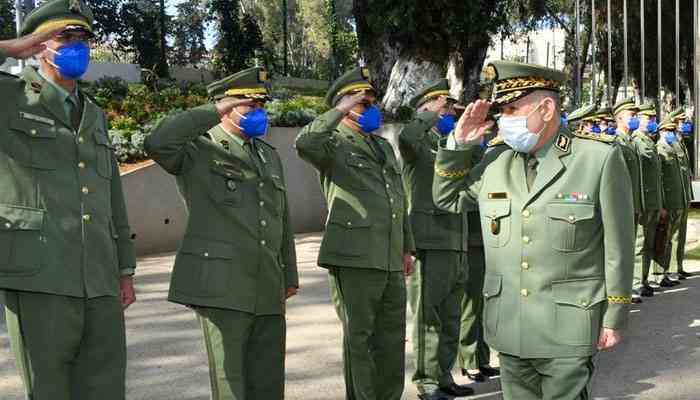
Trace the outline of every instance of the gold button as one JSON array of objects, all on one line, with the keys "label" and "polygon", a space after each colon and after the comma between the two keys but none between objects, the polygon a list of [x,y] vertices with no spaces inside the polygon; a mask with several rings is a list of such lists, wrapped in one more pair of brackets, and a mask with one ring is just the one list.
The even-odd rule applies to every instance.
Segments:
[{"label": "gold button", "polygon": [[484,292],[484,297],[488,297],[489,295],[489,293],[488,292]]},{"label": "gold button", "polygon": [[569,221],[574,222],[575,220],[575,216],[573,215],[571,215],[568,217]]},{"label": "gold button", "polygon": [[85,162],[82,162],[82,161],[78,163],[78,167],[82,169],[84,169],[86,166]]},{"label": "gold button", "polygon": [[84,138],[82,137],[78,137],[78,142],[80,143],[84,143]]},{"label": "gold button", "polygon": [[82,219],[87,222],[89,222],[91,220],[91,216],[88,214],[84,214],[86,215],[83,215]]},{"label": "gold button", "polygon": [[361,163],[358,164],[359,167],[363,167],[364,165]]},{"label": "gold button", "polygon": [[393,198],[390,198],[390,202],[392,205],[395,201]]},{"label": "gold button", "polygon": [[387,184],[385,185],[387,189],[391,187],[389,186],[391,185]]},{"label": "gold button", "polygon": [[87,194],[89,193],[89,189],[86,187],[82,187],[81,191],[82,191],[83,194]]},{"label": "gold button", "polygon": [[264,182],[260,182],[259,185],[260,188],[264,187],[265,183],[264,185]]},{"label": "gold button", "polygon": [[259,204],[260,207],[262,207],[266,204],[265,203],[264,201],[260,201]]},{"label": "gold button", "polygon": [[266,241],[265,240],[261,240],[260,243],[261,245],[265,246],[266,245]]},{"label": "gold button", "polygon": [[588,306],[588,302],[584,300],[580,303],[583,307],[587,307]]},{"label": "gold button", "polygon": [[206,251],[203,255],[205,256],[203,257],[209,257],[209,253],[207,252]]},{"label": "gold button", "polygon": [[521,265],[522,269],[527,270],[530,268],[529,263],[525,262],[524,261]]},{"label": "gold button", "polygon": [[397,216],[394,212],[392,215],[392,219],[396,219],[397,217]]},{"label": "gold button", "polygon": [[268,223],[264,220],[263,220],[260,222],[261,226],[265,227],[267,224]]},{"label": "gold button", "polygon": [[37,135],[37,131],[34,129],[32,129],[31,132],[32,135]]},{"label": "gold button", "polygon": [[9,229],[10,227],[11,229],[11,223],[7,222],[6,224],[5,222],[5,227]]},{"label": "gold button", "polygon": [[563,194],[560,193],[556,195],[557,199],[561,199],[563,198]]},{"label": "gold button", "polygon": [[352,226],[352,222],[348,221],[347,224],[347,226]]},{"label": "gold button", "polygon": [[523,210],[523,217],[528,218],[531,216],[531,212],[529,210],[525,210],[524,212]]},{"label": "gold button", "polygon": [[520,293],[521,293],[521,296],[526,297],[530,294],[529,293],[527,289],[522,289]]},{"label": "gold button", "polygon": [[527,244],[531,242],[531,240],[528,236],[524,236],[523,238],[523,242]]}]

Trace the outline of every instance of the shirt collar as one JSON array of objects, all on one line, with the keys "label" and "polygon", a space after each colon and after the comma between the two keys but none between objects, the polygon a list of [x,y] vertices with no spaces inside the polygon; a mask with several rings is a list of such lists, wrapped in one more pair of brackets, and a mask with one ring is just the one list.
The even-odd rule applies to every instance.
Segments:
[{"label": "shirt collar", "polygon": [[246,141],[238,135],[234,133],[228,131],[223,125],[224,124],[219,124],[219,126],[223,132],[227,134],[233,141],[242,147],[244,145]]},{"label": "shirt collar", "polygon": [[77,85],[73,90],[71,94],[65,89],[56,83],[51,79],[43,72],[41,68],[38,68],[37,70],[40,77],[51,85],[57,92],[60,98],[64,101],[69,100],[75,104],[75,100],[77,97]]}]

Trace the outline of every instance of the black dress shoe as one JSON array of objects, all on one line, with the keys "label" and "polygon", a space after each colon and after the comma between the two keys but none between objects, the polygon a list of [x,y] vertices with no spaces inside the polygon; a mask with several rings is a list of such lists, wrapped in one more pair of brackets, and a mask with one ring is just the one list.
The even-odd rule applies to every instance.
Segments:
[{"label": "black dress shoe", "polygon": [[680,274],[680,273],[677,275],[677,279],[680,280],[685,280],[688,278],[685,276]]},{"label": "black dress shoe", "polygon": [[459,385],[455,383],[452,383],[448,386],[444,387],[440,387],[440,391],[448,395],[456,397],[462,397],[469,396],[474,394],[474,390],[466,385]]},{"label": "black dress shoe", "polygon": [[489,377],[498,376],[500,375],[500,369],[492,367],[488,365],[484,365],[484,366],[479,367],[480,372],[485,376]]},{"label": "black dress shoe", "polygon": [[684,272],[686,271],[681,271],[677,274],[680,276],[684,276],[682,277],[686,278],[694,275],[692,273]]},{"label": "black dress shoe", "polygon": [[467,377],[471,380],[475,382],[482,382],[486,380],[485,374],[482,373],[480,368],[479,372],[474,373],[470,373],[467,369],[462,369],[462,375]]},{"label": "black dress shoe", "polygon": [[679,284],[680,284],[680,282],[672,280],[667,277],[664,277],[659,283],[660,286],[663,287],[673,287]]},{"label": "black dress shoe", "polygon": [[442,395],[438,393],[434,393],[430,394],[425,393],[423,394],[418,394],[418,398],[421,400],[451,400],[446,396]]},{"label": "black dress shoe", "polygon": [[643,297],[653,297],[654,295],[654,291],[651,287],[647,286],[643,286],[640,290],[640,295]]},{"label": "black dress shoe", "polygon": [[632,296],[631,298],[631,302],[634,304],[639,304],[643,303],[641,297],[636,296]]}]

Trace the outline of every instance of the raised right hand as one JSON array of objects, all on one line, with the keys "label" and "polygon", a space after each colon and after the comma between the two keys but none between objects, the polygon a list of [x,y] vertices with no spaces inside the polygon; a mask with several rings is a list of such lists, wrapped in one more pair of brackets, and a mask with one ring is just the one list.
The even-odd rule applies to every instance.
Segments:
[{"label": "raised right hand", "polygon": [[246,105],[251,105],[255,103],[255,101],[251,99],[244,99],[229,97],[227,97],[222,99],[216,103],[217,112],[222,117],[229,114],[236,107]]},{"label": "raised right hand", "polygon": [[350,96],[344,96],[336,106],[335,108],[345,114],[349,113],[355,106],[361,103],[367,99],[367,95],[365,92],[361,92]]},{"label": "raised right hand", "polygon": [[37,54],[46,49],[45,42],[51,39],[61,32],[64,28],[63,27],[41,33],[36,33],[28,35],[15,39],[0,41],[0,50],[5,56],[17,59],[25,59]]},{"label": "raised right hand", "polygon": [[480,143],[481,139],[489,129],[494,125],[494,121],[487,120],[488,112],[492,103],[482,100],[477,100],[467,106],[464,112],[457,123],[454,133],[455,140],[459,143]]}]

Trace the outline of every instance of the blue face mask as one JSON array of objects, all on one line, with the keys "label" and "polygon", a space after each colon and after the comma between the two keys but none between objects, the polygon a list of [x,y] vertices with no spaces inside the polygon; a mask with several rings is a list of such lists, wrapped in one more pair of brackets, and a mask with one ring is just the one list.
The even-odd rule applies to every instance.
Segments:
[{"label": "blue face mask", "polygon": [[234,110],[241,118],[240,121],[240,128],[242,133],[249,137],[260,137],[266,134],[268,127],[268,115],[264,109],[259,108],[242,115]]},{"label": "blue face mask", "polygon": [[651,135],[655,134],[657,132],[658,128],[658,123],[655,121],[649,121],[647,125],[647,133]]},{"label": "blue face mask", "polygon": [[672,145],[677,142],[677,136],[672,132],[667,132],[664,137],[667,143],[667,144]]},{"label": "blue face mask", "polygon": [[568,120],[567,116],[562,116],[560,117],[561,125],[564,128],[568,128]]},{"label": "blue face mask", "polygon": [[437,123],[436,127],[439,132],[443,137],[447,135],[454,130],[455,124],[455,119],[454,115],[450,114],[445,114],[440,117]]},{"label": "blue face mask", "polygon": [[640,123],[640,121],[638,117],[632,117],[628,122],[628,128],[630,132],[639,129]]},{"label": "blue face mask", "polygon": [[[361,115],[360,113],[357,123],[364,133],[371,133],[377,130],[381,127],[382,123],[382,116],[380,111],[378,107],[374,106],[369,106]],[[353,113],[356,115],[358,113]]]},{"label": "blue face mask", "polygon": [[593,133],[600,134],[602,132],[600,126],[598,125],[593,125],[591,129],[592,134]]},{"label": "blue face mask", "polygon": [[49,48],[46,49],[54,54],[53,61],[47,60],[51,65],[55,67],[62,77],[72,80],[76,80],[83,76],[87,70],[90,62],[90,50],[86,43],[82,41],[77,41],[60,47],[57,51]]},{"label": "blue face mask", "polygon": [[692,132],[693,128],[693,123],[688,121],[686,121],[682,123],[681,131],[684,135],[688,135]]},{"label": "blue face mask", "polygon": [[612,126],[607,128],[607,134],[610,135],[616,135],[616,128]]}]

